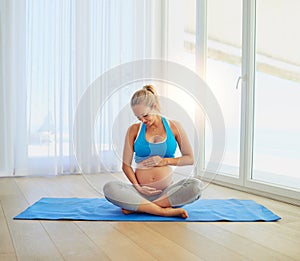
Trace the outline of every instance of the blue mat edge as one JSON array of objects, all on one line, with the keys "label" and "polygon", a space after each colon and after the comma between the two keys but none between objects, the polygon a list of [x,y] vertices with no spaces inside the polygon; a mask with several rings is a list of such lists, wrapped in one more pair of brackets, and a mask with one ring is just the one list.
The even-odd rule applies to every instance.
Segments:
[{"label": "blue mat edge", "polygon": [[[118,208],[109,202],[104,198],[82,198],[74,197],[70,198],[46,197],[42,197],[13,218],[15,220],[46,220],[76,221],[86,221],[119,222],[168,222],[172,221],[179,222],[275,222],[281,219],[280,217],[267,208],[253,200],[243,199],[237,199],[233,198],[227,199],[199,199],[202,201],[230,201],[245,202],[247,201],[255,204],[260,207],[269,214],[273,216],[273,218],[268,220],[264,219],[250,219],[242,220],[244,219],[229,220],[225,218],[221,218],[212,220],[211,219],[207,220],[197,218],[197,219],[190,218],[185,219],[178,217],[167,217],[157,216],[149,214],[143,213],[132,214],[124,216],[126,219],[106,218],[88,218],[90,219],[82,218],[41,218],[23,217],[24,212],[25,213],[43,200],[55,200],[59,199],[68,200],[100,200],[104,201],[109,204],[118,209]],[[191,206],[199,201],[199,200],[191,204],[183,206],[183,208],[187,209]]]}]

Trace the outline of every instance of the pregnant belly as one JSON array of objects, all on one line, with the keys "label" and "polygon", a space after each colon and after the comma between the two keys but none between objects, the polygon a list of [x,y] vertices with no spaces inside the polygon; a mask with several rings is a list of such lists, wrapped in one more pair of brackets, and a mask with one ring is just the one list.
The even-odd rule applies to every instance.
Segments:
[{"label": "pregnant belly", "polygon": [[150,168],[144,169],[146,168],[137,168],[135,173],[137,178],[140,185],[143,185],[153,187],[157,189],[163,190],[164,189],[171,184],[172,178],[172,168],[169,166],[164,166],[160,167],[156,167]]}]

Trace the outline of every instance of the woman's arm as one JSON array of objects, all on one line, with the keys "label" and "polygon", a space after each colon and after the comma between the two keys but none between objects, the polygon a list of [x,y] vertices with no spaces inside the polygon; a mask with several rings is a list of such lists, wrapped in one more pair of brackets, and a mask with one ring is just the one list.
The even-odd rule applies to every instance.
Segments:
[{"label": "woman's arm", "polygon": [[133,156],[134,150],[133,145],[134,147],[134,141],[136,137],[138,130],[138,126],[137,124],[130,126],[126,134],[125,138],[125,142],[123,152],[123,158],[122,169],[125,174],[129,180],[134,186],[138,186],[138,182],[134,171],[131,165],[132,163]]},{"label": "woman's arm", "polygon": [[170,165],[179,166],[190,165],[194,164],[194,158],[193,151],[191,146],[187,135],[184,129],[180,123],[175,121],[170,121],[170,126],[177,141],[179,148],[181,152],[181,157],[173,158],[168,158],[162,159],[165,161],[166,165]]}]

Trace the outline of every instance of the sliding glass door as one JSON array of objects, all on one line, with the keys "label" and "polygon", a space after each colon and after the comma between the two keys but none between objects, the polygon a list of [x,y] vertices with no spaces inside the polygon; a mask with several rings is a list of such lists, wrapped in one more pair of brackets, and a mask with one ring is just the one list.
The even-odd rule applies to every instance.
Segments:
[{"label": "sliding glass door", "polygon": [[[205,60],[205,73],[206,81],[217,99],[222,109],[226,130],[226,144],[223,161],[218,173],[211,173],[215,182],[252,191],[299,204],[300,192],[300,175],[297,168],[300,157],[300,123],[299,119],[300,111],[300,54],[299,50],[300,42],[300,37],[297,31],[297,26],[300,22],[297,12],[300,8],[300,2],[293,0],[263,1],[231,0],[226,2],[221,0],[196,0],[197,8],[206,14],[197,17],[197,26],[205,25],[205,37],[198,37],[197,45],[205,49],[204,56],[196,56],[196,60]],[[209,155],[211,147],[211,133],[209,123],[205,123],[205,158]],[[209,173],[210,169],[203,169]]]},{"label": "sliding glass door", "polygon": [[290,0],[270,1],[256,0],[256,70],[255,74],[254,107],[253,164],[252,180],[292,189],[300,189],[300,174],[298,170],[300,159],[300,83],[300,54],[299,50],[300,42],[300,38],[297,27],[300,23],[300,17],[298,13],[300,9],[300,2],[296,0]]},{"label": "sliding glass door", "polygon": [[[207,2],[207,38],[206,71],[206,82],[214,94],[222,110],[225,123],[225,131],[226,135],[225,140],[226,144],[223,161],[219,169],[219,174],[234,177],[239,177],[240,141],[241,97],[241,90],[238,85],[238,80],[242,73],[242,4],[241,0],[230,0],[226,1],[218,0],[211,0]],[[209,155],[211,148],[212,135],[209,123],[207,120],[205,126],[205,155]],[[206,157],[206,164],[208,163],[209,157]],[[212,171],[207,168],[206,171]]]},{"label": "sliding glass door", "polygon": [[[300,162],[300,108],[300,54],[299,50],[300,38],[296,26],[300,24],[300,17],[297,13],[300,8],[300,3],[296,0],[278,0],[274,1],[260,0],[197,0],[175,1],[168,1],[168,5],[178,12],[168,14],[170,22],[167,30],[170,44],[176,42],[176,49],[168,57],[196,70],[206,82],[220,105],[223,115],[225,126],[225,146],[223,162],[211,162],[210,157],[212,152],[213,138],[210,122],[196,112],[196,125],[201,127],[199,148],[200,158],[197,174],[202,179],[261,194],[267,194],[272,197],[300,204],[300,176],[297,163]],[[185,14],[180,16],[181,11]]]}]

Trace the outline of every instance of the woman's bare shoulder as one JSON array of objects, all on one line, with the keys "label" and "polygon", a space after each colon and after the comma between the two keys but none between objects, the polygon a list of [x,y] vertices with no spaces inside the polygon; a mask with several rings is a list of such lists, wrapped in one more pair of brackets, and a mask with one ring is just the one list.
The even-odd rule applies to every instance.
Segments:
[{"label": "woman's bare shoulder", "polygon": [[131,137],[135,138],[136,137],[140,127],[140,123],[135,123],[137,124],[133,124],[128,128],[127,135],[129,135]]},{"label": "woman's bare shoulder", "polygon": [[181,123],[180,125],[180,122],[177,121],[172,119],[171,121],[169,118],[168,122],[169,120],[169,124],[171,129],[173,133],[177,133],[181,131],[180,130],[182,129]]},{"label": "woman's bare shoulder", "polygon": [[132,124],[128,129],[128,131],[133,132],[138,131],[140,127],[140,123],[134,123],[136,124]]}]

